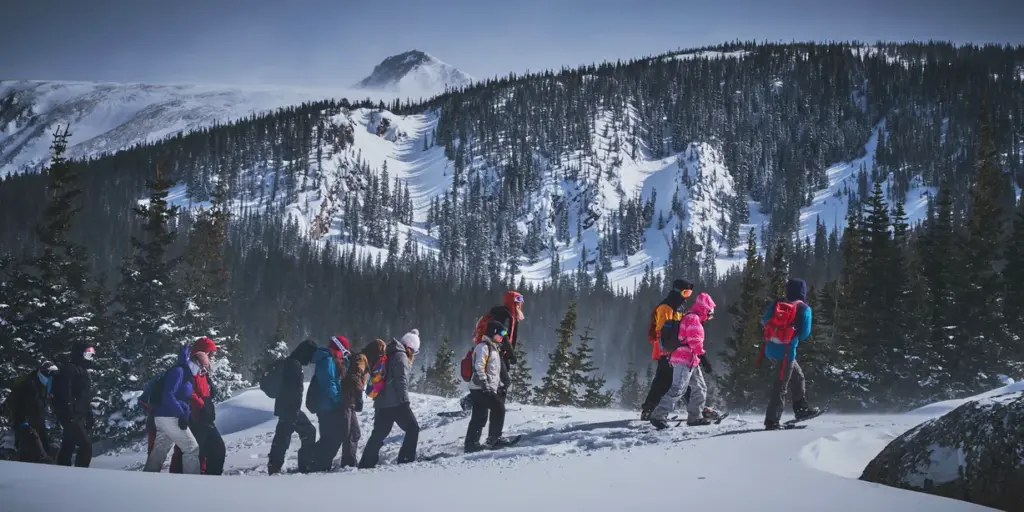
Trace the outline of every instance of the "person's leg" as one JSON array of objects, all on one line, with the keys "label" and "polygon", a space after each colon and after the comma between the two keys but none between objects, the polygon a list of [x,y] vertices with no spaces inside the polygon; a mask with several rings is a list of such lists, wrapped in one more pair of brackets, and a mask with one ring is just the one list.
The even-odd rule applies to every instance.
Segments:
[{"label": "person's leg", "polygon": [[15,429],[15,442],[17,446],[18,460],[22,462],[51,464],[52,462],[45,448],[45,442],[36,429],[28,426],[21,426]]},{"label": "person's leg", "polygon": [[806,383],[804,374],[801,367],[797,361],[794,360],[789,363],[791,367],[791,377],[789,383],[789,389],[791,397],[793,410],[794,414],[798,416],[805,413],[808,408],[808,404],[806,398]]},{"label": "person's leg", "polygon": [[279,417],[274,436],[272,441],[268,459],[268,473],[275,474],[280,471],[283,465],[286,452],[290,444],[292,434],[296,431],[297,416],[293,415],[289,415]]},{"label": "person's leg", "polygon": [[313,466],[315,463],[317,429],[302,411],[298,411],[295,417],[294,432],[298,434],[300,439],[300,447],[297,454],[297,468],[300,472],[305,473],[313,470]]},{"label": "person's leg", "polygon": [[71,466],[74,453],[77,446],[75,442],[75,436],[71,433],[73,421],[68,418],[59,422],[62,428],[62,436],[61,443],[57,458],[58,465],[67,466]]},{"label": "person's leg", "polygon": [[688,381],[688,389],[690,393],[690,398],[687,405],[688,421],[695,421],[703,419],[703,410],[705,406],[707,397],[707,387],[702,370],[699,365],[691,369],[690,377]]},{"label": "person's leg", "polygon": [[490,404],[489,411],[488,440],[490,442],[496,441],[502,437],[506,410],[505,401],[499,398],[492,399]]},{"label": "person's leg", "polygon": [[200,449],[200,457],[205,459],[205,468],[201,468],[204,475],[222,475],[224,468],[226,456],[226,447],[222,437],[215,425],[205,425],[202,430],[202,439],[198,438]]},{"label": "person's leg", "polygon": [[418,422],[411,408],[411,404],[405,403],[395,408],[396,412],[395,421],[398,425],[405,433],[402,445],[398,454],[397,463],[401,464],[415,461],[418,442],[418,437],[420,429]]},{"label": "person's leg", "polygon": [[347,434],[347,425],[342,425],[342,420],[341,408],[317,414],[320,428],[320,439],[316,442],[315,471],[329,471],[332,467],[334,458],[340,449],[344,438]]},{"label": "person's leg", "polygon": [[651,415],[651,421],[665,421],[670,413],[674,410],[678,402],[682,396],[684,390],[688,384],[691,369],[682,364],[672,366],[673,373],[669,389],[663,396],[654,410]]},{"label": "person's leg", "polygon": [[765,423],[766,427],[776,427],[780,423],[784,405],[784,401],[789,381],[793,371],[793,365],[786,362],[786,368],[781,376],[777,370],[782,362],[776,361],[772,361],[772,370],[770,373],[773,380],[771,387],[768,407],[766,412]]},{"label": "person's leg", "polygon": [[70,435],[76,448],[74,467],[90,467],[92,456],[92,441],[83,419],[75,418],[69,424],[69,429],[65,429],[65,437]]},{"label": "person's leg", "polygon": [[646,398],[641,409],[646,413],[654,410],[657,406],[662,398],[668,391],[671,385],[672,377],[672,368],[669,362],[669,358],[666,356],[658,359],[654,377],[652,381]]},{"label": "person's leg", "polygon": [[356,411],[347,407],[344,411],[344,421],[347,426],[347,434],[342,445],[342,467],[355,467],[357,464],[358,442],[361,436],[360,428]]},{"label": "person's leg", "polygon": [[181,449],[177,446],[175,446],[172,451],[172,455],[170,464],[169,469],[169,473],[173,473],[178,474],[182,473],[182,454]]},{"label": "person's leg", "polygon": [[166,458],[168,453],[174,445],[172,437],[166,432],[165,423],[159,420],[167,419],[171,420],[172,428],[180,430],[177,424],[177,418],[154,418],[154,427],[155,433],[153,447],[148,456],[143,472],[160,472],[162,466]]},{"label": "person's leg", "polygon": [[381,408],[374,411],[374,425],[370,436],[363,450],[358,466],[360,468],[374,468],[379,461],[379,452],[383,445],[384,440],[390,432],[395,422],[393,408]]},{"label": "person's leg", "polygon": [[484,426],[488,419],[488,400],[482,392],[474,390],[470,392],[473,396],[472,401],[473,402],[472,413],[467,430],[464,445],[465,449],[472,449],[480,446],[480,440]]}]

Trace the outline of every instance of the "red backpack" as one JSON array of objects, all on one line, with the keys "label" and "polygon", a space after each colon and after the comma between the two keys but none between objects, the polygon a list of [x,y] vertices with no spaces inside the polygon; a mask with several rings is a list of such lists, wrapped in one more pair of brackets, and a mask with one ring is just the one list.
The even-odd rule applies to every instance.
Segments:
[{"label": "red backpack", "polygon": [[472,363],[473,355],[473,349],[470,349],[462,360],[460,366],[460,371],[463,381],[468,382],[472,381],[473,371],[473,367]]},{"label": "red backpack", "polygon": [[788,302],[779,300],[775,304],[772,313],[769,319],[765,324],[763,332],[763,340],[766,342],[788,345],[794,337],[796,332],[794,324],[800,301]]}]

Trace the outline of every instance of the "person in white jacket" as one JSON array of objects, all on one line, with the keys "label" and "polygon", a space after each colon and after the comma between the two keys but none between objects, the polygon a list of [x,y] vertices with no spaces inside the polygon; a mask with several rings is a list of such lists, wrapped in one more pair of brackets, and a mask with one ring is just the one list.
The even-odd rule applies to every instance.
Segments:
[{"label": "person in white jacket", "polygon": [[480,442],[484,425],[489,422],[487,447],[498,447],[508,443],[502,436],[505,414],[505,401],[498,391],[503,386],[502,377],[502,365],[500,351],[501,342],[508,331],[504,325],[496,321],[490,321],[487,325],[483,336],[473,350],[473,374],[470,384],[470,390],[473,406],[464,446],[466,454],[486,448]]}]

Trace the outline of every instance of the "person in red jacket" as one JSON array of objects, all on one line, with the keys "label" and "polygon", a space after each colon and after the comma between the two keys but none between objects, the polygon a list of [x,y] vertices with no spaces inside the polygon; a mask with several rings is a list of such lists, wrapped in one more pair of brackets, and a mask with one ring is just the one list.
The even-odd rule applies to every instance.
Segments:
[{"label": "person in red jacket", "polygon": [[[207,475],[219,475],[223,473],[226,455],[225,444],[215,424],[215,407],[213,396],[217,393],[210,375],[210,355],[218,349],[212,339],[204,336],[196,340],[190,348],[190,357],[199,363],[200,369],[194,376],[193,391],[190,400],[190,410],[189,427],[200,447],[200,473]],[[182,473],[182,453],[179,448],[175,447],[169,471],[173,473]]]}]

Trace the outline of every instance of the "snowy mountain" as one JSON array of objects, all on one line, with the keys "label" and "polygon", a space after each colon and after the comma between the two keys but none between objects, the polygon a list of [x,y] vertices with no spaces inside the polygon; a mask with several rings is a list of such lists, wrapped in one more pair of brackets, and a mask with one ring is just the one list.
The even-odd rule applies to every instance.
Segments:
[{"label": "snowy mountain", "polygon": [[443,93],[446,87],[454,89],[470,85],[474,81],[471,76],[427,53],[417,50],[411,50],[385,59],[373,69],[370,75],[357,82],[353,87],[361,89],[395,92],[403,96],[428,98]]},{"label": "snowy mountain", "polygon": [[[218,405],[217,424],[228,447],[224,478],[141,473],[146,451],[143,444],[95,457],[90,470],[0,461],[4,504],[12,510],[27,512],[73,509],[115,512],[138,510],[141,499],[147,511],[158,512],[181,509],[181,488],[187,488],[190,499],[211,510],[302,510],[322,507],[325,488],[359,489],[343,495],[347,507],[380,507],[380,496],[398,493],[423,500],[425,512],[474,510],[486,502],[490,511],[655,509],[697,499],[720,511],[907,510],[962,511],[990,509],[959,501],[857,481],[863,466],[893,437],[943,412],[878,415],[826,415],[807,421],[803,430],[764,432],[760,415],[737,415],[708,427],[680,427],[658,432],[636,419],[632,411],[510,405],[504,433],[524,436],[516,447],[465,455],[461,448],[469,418],[440,417],[435,413],[458,409],[457,400],[412,394],[412,405],[421,426],[417,457],[430,459],[399,466],[393,463],[402,434],[389,437],[382,451],[381,466],[371,470],[342,469],[322,474],[267,477],[266,461],[277,420],[273,415],[273,401],[254,388]],[[674,490],[652,491],[652,475],[666,475]],[[364,440],[373,426],[370,408],[358,415]],[[298,443],[294,438],[286,456],[285,470],[295,468]],[[115,499],[126,488],[145,498]],[[487,481],[502,483],[498,485],[471,485]]]},{"label": "snowy mountain", "polygon": [[[0,176],[36,168],[48,160],[52,133],[58,125],[71,125],[68,156],[75,159],[92,157],[221,123],[226,123],[258,113],[307,102],[342,97],[365,97],[366,93],[349,91],[293,88],[281,89],[236,88],[193,85],[163,85],[46,81],[0,81]],[[392,96],[377,94],[387,99]]]}]

